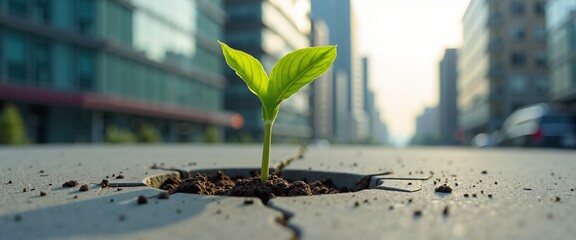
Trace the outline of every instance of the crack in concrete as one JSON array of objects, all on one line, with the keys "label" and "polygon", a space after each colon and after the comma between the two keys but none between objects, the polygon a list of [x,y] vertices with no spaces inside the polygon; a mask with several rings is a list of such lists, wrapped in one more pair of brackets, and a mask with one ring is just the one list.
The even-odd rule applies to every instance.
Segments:
[{"label": "crack in concrete", "polygon": [[295,154],[290,156],[286,159],[277,163],[274,168],[274,172],[279,176],[281,176],[283,170],[294,161],[303,159],[304,155],[305,151],[306,153],[307,147],[304,145],[303,145],[297,150],[299,151]]},{"label": "crack in concrete", "polygon": [[282,213],[282,217],[275,218],[275,222],[282,226],[288,230],[292,233],[292,238],[291,236],[290,240],[299,240],[301,237],[301,233],[299,229],[295,226],[290,224],[289,221],[294,215],[293,213],[289,211],[276,206],[271,206],[267,204],[263,205],[271,209],[278,211]]}]

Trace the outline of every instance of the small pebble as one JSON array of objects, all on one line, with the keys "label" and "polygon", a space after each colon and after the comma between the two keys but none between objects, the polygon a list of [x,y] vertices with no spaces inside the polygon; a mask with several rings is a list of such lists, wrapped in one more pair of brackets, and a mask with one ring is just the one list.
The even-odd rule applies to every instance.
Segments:
[{"label": "small pebble", "polygon": [[10,181],[9,179],[8,184],[12,184],[13,183],[11,179]]},{"label": "small pebble", "polygon": [[414,217],[418,217],[422,216],[422,211],[420,210],[415,210],[414,213]]},{"label": "small pebble", "polygon": [[466,197],[469,197],[469,194],[466,193],[462,196]]},{"label": "small pebble", "polygon": [[40,191],[40,196],[45,196],[48,194],[46,192],[42,191]]},{"label": "small pebble", "polygon": [[561,197],[557,196],[556,195],[555,202],[560,202],[560,198]]},{"label": "small pebble", "polygon": [[254,200],[252,199],[245,199],[244,201],[244,205],[250,205],[254,204]]},{"label": "small pebble", "polygon": [[487,170],[484,170],[480,173],[483,174],[487,174]]},{"label": "small pebble", "polygon": [[141,195],[140,195],[137,200],[137,204],[140,205],[147,204],[148,202],[147,198],[145,196]]},{"label": "small pebble", "polygon": [[124,176],[123,175],[120,175],[116,176],[116,179],[124,179]]},{"label": "small pebble", "polygon": [[81,185],[79,189],[79,191],[83,192],[88,191],[89,191],[89,189],[88,185],[84,184],[85,185]]},{"label": "small pebble", "polygon": [[445,217],[446,216],[449,214],[449,210],[448,206],[444,206],[446,207],[444,208],[442,213]]}]

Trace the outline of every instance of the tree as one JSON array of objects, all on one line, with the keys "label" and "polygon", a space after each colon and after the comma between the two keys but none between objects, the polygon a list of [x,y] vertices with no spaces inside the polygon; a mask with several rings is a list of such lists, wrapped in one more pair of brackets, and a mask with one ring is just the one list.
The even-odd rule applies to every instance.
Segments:
[{"label": "tree", "polygon": [[139,129],[137,133],[137,136],[138,142],[143,143],[155,143],[160,141],[161,139],[158,129],[151,124],[145,123]]},{"label": "tree", "polygon": [[24,144],[28,142],[26,135],[25,127],[20,113],[17,107],[12,104],[7,104],[5,106],[0,114],[0,144]]}]

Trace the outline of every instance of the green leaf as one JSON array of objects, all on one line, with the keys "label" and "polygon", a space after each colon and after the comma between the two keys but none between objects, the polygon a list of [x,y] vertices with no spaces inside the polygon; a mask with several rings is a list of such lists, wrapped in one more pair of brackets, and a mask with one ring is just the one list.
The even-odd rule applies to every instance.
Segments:
[{"label": "green leaf", "polygon": [[281,102],[300,90],[301,88],[310,83],[329,69],[337,56],[336,46],[320,46],[301,49],[288,54],[279,60],[273,68],[270,77],[270,82],[267,91],[266,105],[272,107],[278,106]]},{"label": "green leaf", "polygon": [[259,97],[261,101],[264,99],[267,94],[269,79],[260,62],[256,59],[250,55],[242,51],[236,50],[230,47],[224,43],[219,41],[222,49],[223,54],[225,58],[226,62],[247,85],[250,91]]}]

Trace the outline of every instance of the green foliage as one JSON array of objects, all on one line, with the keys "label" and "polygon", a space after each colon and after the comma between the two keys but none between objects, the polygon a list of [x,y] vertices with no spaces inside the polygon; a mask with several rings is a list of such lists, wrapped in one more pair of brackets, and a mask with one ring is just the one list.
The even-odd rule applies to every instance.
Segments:
[{"label": "green foliage", "polygon": [[278,61],[273,68],[269,79],[259,60],[246,53],[232,48],[221,42],[220,43],[226,62],[247,85],[251,92],[258,96],[263,106],[263,117],[265,121],[274,121],[278,113],[280,103],[295,93],[321,75],[330,68],[336,57],[336,46],[325,46],[305,48],[289,53]]},{"label": "green foliage", "polygon": [[336,46],[325,46],[305,48],[290,53],[283,57],[276,63],[271,72],[270,79],[267,75],[259,61],[247,53],[237,50],[231,48],[226,44],[219,42],[221,46],[226,62],[247,85],[250,91],[254,93],[261,100],[262,106],[263,118],[265,122],[264,137],[261,172],[261,181],[265,181],[268,177],[269,151],[271,142],[272,126],[274,121],[277,116],[281,102],[295,93],[321,75],[331,67],[337,55]]},{"label": "green foliage", "polygon": [[204,142],[207,143],[216,143],[218,140],[218,132],[216,128],[217,127],[208,127],[205,129],[204,136]]},{"label": "green foliage", "polygon": [[156,143],[160,141],[161,139],[160,134],[157,128],[151,124],[145,123],[139,128],[137,133],[136,135],[138,142],[143,143]]},{"label": "green foliage", "polygon": [[113,126],[111,126],[106,128],[105,142],[118,144],[123,143],[132,143],[136,142],[136,138],[132,132],[128,130],[123,129],[119,129]]},{"label": "green foliage", "polygon": [[239,134],[239,142],[242,143],[246,143],[244,144],[250,143],[254,143],[255,141],[251,134],[248,132],[247,132],[244,131]]},{"label": "green foliage", "polygon": [[10,144],[14,145],[27,143],[26,133],[24,124],[20,113],[17,107],[12,104],[7,104],[0,113],[0,144]]}]

